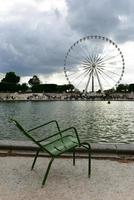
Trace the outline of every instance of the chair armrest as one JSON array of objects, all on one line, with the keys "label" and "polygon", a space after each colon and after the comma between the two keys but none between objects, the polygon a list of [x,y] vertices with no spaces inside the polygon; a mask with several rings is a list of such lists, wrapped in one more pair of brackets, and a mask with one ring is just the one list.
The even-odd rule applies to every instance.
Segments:
[{"label": "chair armrest", "polygon": [[62,133],[67,131],[73,129],[74,130],[73,134],[74,133],[78,141],[78,142],[80,146],[80,141],[78,133],[76,128],[74,127],[70,127],[68,128],[63,130],[58,133],[62,134]]},{"label": "chair armrest", "polygon": [[[91,150],[91,146],[90,143],[86,142],[82,142],[81,145],[82,146],[88,150]],[[87,148],[87,146],[88,146],[88,147]]]},{"label": "chair armrest", "polygon": [[60,128],[57,121],[55,120],[51,120],[53,121],[50,121],[46,123],[40,125],[28,130],[27,132],[30,132],[37,129],[52,123],[56,123],[57,128],[60,133]]},{"label": "chair armrest", "polygon": [[[62,133],[67,132],[67,131],[72,129],[75,131],[73,133],[75,134],[79,144],[80,146],[80,141],[77,131],[75,127],[70,127],[68,128],[58,132],[53,135],[52,135],[40,140],[38,140],[38,142],[42,142],[48,139],[58,135],[62,136]],[[62,140],[62,137],[61,138]]]}]

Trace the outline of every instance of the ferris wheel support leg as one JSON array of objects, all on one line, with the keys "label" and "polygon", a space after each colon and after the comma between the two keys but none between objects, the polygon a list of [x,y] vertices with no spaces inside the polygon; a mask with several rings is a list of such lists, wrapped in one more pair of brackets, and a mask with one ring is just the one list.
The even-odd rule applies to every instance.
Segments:
[{"label": "ferris wheel support leg", "polygon": [[94,73],[92,71],[92,92],[94,92]]},{"label": "ferris wheel support leg", "polygon": [[90,82],[91,76],[91,72],[89,75],[88,81],[86,85],[86,87],[84,93],[85,95],[87,92],[87,90]]},{"label": "ferris wheel support leg", "polygon": [[100,88],[101,92],[103,92],[102,84],[101,83],[97,70],[95,70],[97,78]]}]

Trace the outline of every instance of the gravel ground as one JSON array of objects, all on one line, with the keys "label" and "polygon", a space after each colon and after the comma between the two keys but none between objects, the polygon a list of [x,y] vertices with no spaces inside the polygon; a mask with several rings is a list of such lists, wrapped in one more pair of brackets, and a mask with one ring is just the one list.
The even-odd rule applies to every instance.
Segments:
[{"label": "gravel ground", "polygon": [[133,190],[134,184],[134,162],[121,162],[106,160],[98,160],[92,159],[92,170],[91,177],[92,178],[88,179],[87,174],[87,159],[77,159],[75,168],[72,164],[72,159],[56,159],[52,166],[45,186],[41,189],[41,184],[44,173],[49,160],[48,158],[39,158],[37,162],[33,171],[30,171],[30,169],[33,158],[27,157],[0,157],[0,200],[89,200],[134,200],[134,194]]}]

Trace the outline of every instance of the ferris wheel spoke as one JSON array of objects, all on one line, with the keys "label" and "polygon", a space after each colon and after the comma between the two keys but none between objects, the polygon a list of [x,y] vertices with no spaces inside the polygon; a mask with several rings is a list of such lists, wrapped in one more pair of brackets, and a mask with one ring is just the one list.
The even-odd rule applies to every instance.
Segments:
[{"label": "ferris wheel spoke", "polygon": [[119,64],[120,62],[120,60],[116,61],[112,61],[107,63],[109,65],[113,65],[111,66],[115,65],[115,66]]},{"label": "ferris wheel spoke", "polygon": [[89,70],[93,68],[90,66],[83,66],[84,68],[84,70]]},{"label": "ferris wheel spoke", "polygon": [[99,59],[99,55],[97,53],[95,60],[96,64],[97,63]]},{"label": "ferris wheel spoke", "polygon": [[83,64],[81,63],[70,64],[72,63],[69,64],[68,62],[68,66],[65,68],[71,71],[74,71],[74,69],[77,70],[79,70],[79,68],[83,68]]},{"label": "ferris wheel spoke", "polygon": [[103,57],[103,62],[105,62],[109,60],[117,58],[119,55],[120,54],[113,56],[112,56],[105,59]]},{"label": "ferris wheel spoke", "polygon": [[[72,83],[74,80],[78,80],[79,77],[85,75],[83,74],[89,73],[89,70],[85,70],[84,72],[79,74],[80,75],[75,76],[74,79],[71,79]],[[68,76],[69,76],[69,75],[68,74]]]},{"label": "ferris wheel spoke", "polygon": [[87,57],[90,57],[90,60],[91,58],[90,54],[91,56],[91,53],[95,55],[96,55],[96,53],[95,49],[89,50],[88,46],[91,46],[90,42],[88,41],[90,40],[85,40],[85,49],[87,53]]},{"label": "ferris wheel spoke", "polygon": [[103,75],[99,70],[98,72],[105,82],[111,87],[111,85],[107,79],[106,78],[105,79]]},{"label": "ferris wheel spoke", "polygon": [[95,58],[97,54],[98,55],[99,50],[100,52],[100,45],[96,43],[93,45],[92,52],[93,53],[94,53]]},{"label": "ferris wheel spoke", "polygon": [[121,60],[114,59],[112,60],[106,60],[108,61],[103,60],[99,63],[98,64],[104,63],[107,64],[111,65],[115,65],[121,62]]},{"label": "ferris wheel spoke", "polygon": [[98,63],[98,64],[102,62],[103,61],[103,57],[102,59],[99,55],[97,59],[96,58],[96,63]]},{"label": "ferris wheel spoke", "polygon": [[93,63],[93,59],[92,55],[89,54],[89,55],[86,60],[90,63],[92,64]]},{"label": "ferris wheel spoke", "polygon": [[[108,66],[113,68],[115,68],[115,69],[122,68],[120,65],[119,61],[118,62],[112,62],[112,63],[109,63],[109,62],[106,63],[106,62],[104,62],[101,65],[105,65],[105,66]],[[100,64],[99,65],[100,65]],[[120,66],[120,67],[119,66]]]},{"label": "ferris wheel spoke", "polygon": [[80,65],[78,69],[78,66],[69,66],[69,67],[64,70],[67,71],[71,73],[77,73],[79,71],[77,70],[81,71],[79,69],[81,68],[82,70],[82,65],[81,67]]},{"label": "ferris wheel spoke", "polygon": [[78,54],[76,55],[78,56],[74,56],[69,54],[68,57],[71,57],[69,58],[76,60],[77,62],[82,60],[80,59],[85,59],[86,57],[82,55]]},{"label": "ferris wheel spoke", "polygon": [[[76,72],[71,73],[67,71],[66,73],[68,73],[68,76],[72,76],[76,74]],[[77,71],[77,73],[78,73],[78,72]]]},{"label": "ferris wheel spoke", "polygon": [[81,65],[84,66],[84,65],[88,67],[88,66],[91,67],[92,65],[92,63],[84,62],[82,60]]},{"label": "ferris wheel spoke", "polygon": [[[71,73],[69,74],[70,77],[71,75],[76,75],[76,73],[84,73],[85,71],[87,71],[91,69],[89,67],[87,68],[83,66],[81,66],[85,68],[82,68],[82,70],[79,70],[79,71],[73,71],[72,73],[69,70],[68,73]],[[84,72],[83,71],[84,71]]]},{"label": "ferris wheel spoke", "polygon": [[88,73],[84,75],[84,76],[77,85],[77,88],[83,81],[84,83],[84,81],[87,76],[91,76],[89,75],[89,71]]},{"label": "ferris wheel spoke", "polygon": [[91,62],[92,64],[94,56],[93,55],[93,49],[92,52],[88,50],[88,46],[87,48],[88,45],[86,43],[87,54],[88,52],[87,57],[88,62]]},{"label": "ferris wheel spoke", "polygon": [[76,60],[78,62],[80,60],[82,60],[80,59],[84,57],[72,56],[73,55],[68,55],[69,58],[68,59],[70,58],[70,60]]},{"label": "ferris wheel spoke", "polygon": [[[121,70],[122,72],[121,68],[114,68],[110,66],[102,66],[98,65],[97,69],[100,69],[106,71],[110,73],[111,72],[112,73],[113,71],[113,74],[120,76],[121,74]],[[115,72],[116,71],[118,72]]]},{"label": "ferris wheel spoke", "polygon": [[95,61],[95,55],[96,54],[92,53],[91,57],[92,59],[93,64]]},{"label": "ferris wheel spoke", "polygon": [[94,53],[93,58],[93,62],[95,62],[95,59],[96,55]]},{"label": "ferris wheel spoke", "polygon": [[84,69],[92,68],[92,65],[91,64],[87,64],[85,63],[84,65],[84,63],[80,66],[84,67]]},{"label": "ferris wheel spoke", "polygon": [[93,59],[91,55],[89,54],[86,60],[92,64],[93,63]]},{"label": "ferris wheel spoke", "polygon": [[114,65],[107,63],[101,63],[103,64],[99,64],[98,66],[102,66],[104,68],[113,69],[118,70],[119,69],[123,69],[121,67],[117,67],[118,64],[112,64]]},{"label": "ferris wheel spoke", "polygon": [[[106,45],[105,48],[104,48],[102,53],[103,57],[106,57],[110,55],[115,55],[117,52],[120,53],[119,49],[118,51],[117,48],[113,48],[111,49],[107,48],[110,46],[108,45]],[[107,49],[108,49],[108,50],[107,51]]]},{"label": "ferris wheel spoke", "polygon": [[[81,75],[81,72],[79,71],[71,73],[68,71],[67,72],[68,77],[76,76],[76,73]],[[84,72],[83,71],[83,73],[84,73]]]},{"label": "ferris wheel spoke", "polygon": [[80,62],[83,64],[92,64],[92,62],[87,58],[84,58],[86,59]]},{"label": "ferris wheel spoke", "polygon": [[121,75],[119,74],[114,72],[106,69],[103,69],[106,71],[119,77]]},{"label": "ferris wheel spoke", "polygon": [[92,55],[89,57],[93,60],[91,61],[95,63],[99,56],[96,52],[92,52]]},{"label": "ferris wheel spoke", "polygon": [[89,52],[85,51],[85,48],[84,50],[80,43],[79,42],[79,46],[82,51],[83,55],[87,58],[88,57],[88,53]]},{"label": "ferris wheel spoke", "polygon": [[97,53],[96,51],[94,58],[95,58],[95,63],[99,57],[98,51]]},{"label": "ferris wheel spoke", "polygon": [[86,47],[88,55],[87,57],[89,61],[91,61],[91,57],[90,54],[91,56],[91,51],[89,51],[88,46],[89,45],[91,44],[87,44],[87,41],[86,43]]},{"label": "ferris wheel spoke", "polygon": [[94,51],[90,52],[91,51],[87,50],[87,54],[88,52],[87,56],[88,60],[92,60],[95,55],[95,52]]},{"label": "ferris wheel spoke", "polygon": [[120,69],[121,70],[123,68],[115,66],[114,68],[114,65],[107,64],[105,63],[101,63],[103,64],[98,64],[97,66],[104,69],[104,68],[113,69],[111,70],[116,69],[114,70]]},{"label": "ferris wheel spoke", "polygon": [[99,65],[107,65],[105,66],[109,65],[116,66],[118,62],[119,63],[121,61],[111,61],[113,62],[109,61],[111,62],[107,61],[103,61],[103,60],[96,63]]},{"label": "ferris wheel spoke", "polygon": [[104,70],[99,69],[98,71],[100,71],[106,76],[114,82],[116,82],[116,80],[115,80],[110,76],[103,71]]},{"label": "ferris wheel spoke", "polygon": [[[76,54],[75,56],[70,53],[73,53],[73,49],[74,49],[74,47],[70,48],[67,54],[68,55],[68,57],[72,57],[72,58],[75,58],[76,60],[79,60],[80,59],[81,60],[81,59],[85,59],[87,57],[87,54],[83,53],[83,50],[81,46],[80,47],[82,51],[79,50],[77,51],[77,47],[74,52]],[[76,56],[76,55],[78,55]],[[71,54],[71,55],[70,54]]]},{"label": "ferris wheel spoke", "polygon": [[107,67],[106,65],[99,65],[98,64],[97,69],[103,69]]},{"label": "ferris wheel spoke", "polygon": [[91,70],[91,67],[83,66],[83,70],[87,71],[85,70]]}]

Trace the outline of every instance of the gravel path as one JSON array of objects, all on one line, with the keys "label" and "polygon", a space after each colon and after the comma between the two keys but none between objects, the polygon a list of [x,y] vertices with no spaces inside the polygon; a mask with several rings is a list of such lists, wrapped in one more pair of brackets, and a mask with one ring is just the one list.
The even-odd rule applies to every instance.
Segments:
[{"label": "gravel path", "polygon": [[124,163],[115,161],[105,160],[98,160],[92,159],[92,172],[90,180],[87,177],[87,160],[83,159],[77,159],[75,168],[72,164],[72,159],[56,159],[52,166],[45,186],[41,189],[41,184],[44,173],[49,160],[48,158],[39,158],[35,166],[35,170],[31,171],[30,170],[31,165],[33,158],[27,157],[0,157],[0,200],[89,200],[134,200],[134,194],[133,190],[134,184],[134,162]]}]

